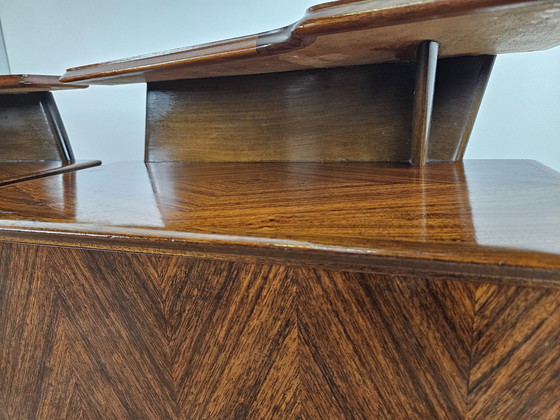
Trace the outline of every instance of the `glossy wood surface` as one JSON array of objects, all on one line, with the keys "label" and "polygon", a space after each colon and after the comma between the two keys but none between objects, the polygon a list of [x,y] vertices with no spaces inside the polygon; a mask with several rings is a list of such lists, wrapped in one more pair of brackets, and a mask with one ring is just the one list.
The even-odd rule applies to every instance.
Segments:
[{"label": "glossy wood surface", "polygon": [[69,140],[53,96],[51,92],[32,92],[24,94],[18,94],[0,95],[0,161],[61,161],[67,163],[74,163],[74,157]]},{"label": "glossy wood surface", "polygon": [[558,287],[560,264],[560,175],[532,161],[469,161],[464,164],[431,164],[422,169],[402,165],[355,163],[351,164],[283,163],[194,164],[166,163],[109,165],[2,187],[0,233],[5,240],[188,255],[194,254],[221,255],[279,260],[366,267],[397,266],[414,270],[425,268],[519,278],[523,283],[536,281],[548,287]]},{"label": "glossy wood surface", "polygon": [[74,163],[67,163],[60,161],[23,162],[5,162],[0,161],[0,186],[2,186],[58,174],[87,168],[100,165],[101,161],[78,161]]},{"label": "glossy wood surface", "polygon": [[286,73],[154,83],[149,84],[147,101],[146,160],[151,161],[185,161],[189,162],[246,161],[409,161],[410,147],[414,69],[407,62],[399,64],[316,70]]},{"label": "glossy wood surface", "polygon": [[0,95],[3,94],[24,93],[46,91],[82,88],[86,88],[88,85],[70,85],[59,82],[59,76],[32,75],[22,74],[18,75],[0,75]]},{"label": "glossy wood surface", "polygon": [[559,291],[488,285],[403,275],[396,276],[177,257],[7,244],[0,244],[0,325],[1,331],[0,418],[5,419],[137,418],[198,419],[249,418],[470,418],[552,418],[557,414],[558,358]]},{"label": "glossy wood surface", "polygon": [[1,243],[0,248],[0,359],[0,419],[43,419],[112,418],[124,419],[325,418],[425,419],[554,418],[558,415],[559,346],[560,290],[484,284],[484,279],[456,281],[439,275],[366,273],[203,259]]},{"label": "glossy wood surface", "polygon": [[473,128],[486,87],[490,77],[496,56],[478,56],[476,57],[460,57],[438,60],[432,115],[428,145],[428,161],[449,161],[462,160]]},{"label": "glossy wood surface", "polygon": [[[553,419],[558,417],[560,410],[557,382],[560,374],[559,355],[560,297],[557,292],[517,287],[501,287],[485,284],[478,287],[474,294],[474,328],[471,371],[468,394],[469,418],[478,419],[504,418],[517,419]],[[532,394],[537,388],[540,395]]]},{"label": "glossy wood surface", "polygon": [[414,2],[394,0],[360,1],[334,2],[310,8],[304,17],[294,24],[277,30],[239,38],[121,60],[69,69],[61,79],[65,82],[81,82],[108,84],[128,83],[288,71],[301,69],[369,64],[402,60],[413,60],[417,45],[426,40],[439,41],[441,57],[506,53],[546,49],[560,44],[560,6],[556,0],[521,1],[517,0],[426,0]]},{"label": "glossy wood surface", "polygon": [[411,135],[412,139],[411,164],[415,166],[424,166],[428,160],[428,147],[430,139],[430,131],[434,98],[439,46],[437,42],[431,41],[427,41],[420,44],[417,51],[416,62],[415,92],[414,101],[412,127],[412,131]]},{"label": "glossy wood surface", "polygon": [[[277,161],[321,162],[334,161],[359,161],[408,162],[414,154],[411,140],[415,133],[423,133],[425,161],[454,161],[462,158],[494,60],[494,56],[478,56],[437,60],[438,74],[431,74],[430,85],[436,84],[435,98],[430,95],[430,116],[420,107],[413,108],[415,69],[418,63],[397,63],[245,76],[152,83],[148,84],[146,147],[146,161],[164,161],[210,162]],[[425,72],[420,71],[418,88],[428,85]],[[414,130],[410,121],[418,122]]]}]

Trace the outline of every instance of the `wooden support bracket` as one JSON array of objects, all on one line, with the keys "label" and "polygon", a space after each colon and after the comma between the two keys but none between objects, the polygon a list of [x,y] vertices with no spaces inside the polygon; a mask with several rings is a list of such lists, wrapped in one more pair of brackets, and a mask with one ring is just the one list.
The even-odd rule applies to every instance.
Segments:
[{"label": "wooden support bracket", "polygon": [[427,163],[428,157],[428,149],[433,106],[438,56],[439,44],[433,41],[427,41],[420,44],[417,51],[416,70],[415,89],[413,115],[412,134],[411,164],[415,166],[423,166]]},{"label": "wooden support bracket", "polygon": [[0,161],[37,161],[54,160],[66,163],[74,163],[74,156],[62,120],[51,92],[32,92],[20,94],[4,94],[0,96]]},{"label": "wooden support bracket", "polygon": [[75,163],[75,159],[67,133],[53,96],[51,92],[46,92],[42,94],[41,101],[52,132],[57,140],[56,144],[59,150],[60,156],[63,162],[68,164]]},{"label": "wooden support bracket", "polygon": [[0,79],[0,187],[11,184],[61,173],[65,173],[93,166],[99,165],[100,161],[88,161],[76,162],[66,130],[52,94],[50,90],[75,89],[75,86],[68,86],[59,82],[57,76],[26,75],[2,75]]},{"label": "wooden support bracket", "polygon": [[419,62],[405,62],[278,73],[148,83],[147,103],[146,160],[150,162],[176,161],[203,162],[279,161],[324,162],[332,161],[409,162],[420,167],[429,161],[461,161],[491,70],[494,56],[474,56],[437,59],[437,42],[425,42],[418,48]]}]

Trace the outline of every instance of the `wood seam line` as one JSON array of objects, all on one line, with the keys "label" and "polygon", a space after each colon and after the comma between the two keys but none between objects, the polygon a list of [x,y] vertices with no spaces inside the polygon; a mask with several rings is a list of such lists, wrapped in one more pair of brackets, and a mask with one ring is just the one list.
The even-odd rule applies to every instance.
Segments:
[{"label": "wood seam line", "polygon": [[420,167],[425,165],[428,159],[428,151],[429,137],[432,114],[439,45],[436,41],[425,41],[418,46],[416,58],[416,73],[413,112],[411,154],[411,165]]}]

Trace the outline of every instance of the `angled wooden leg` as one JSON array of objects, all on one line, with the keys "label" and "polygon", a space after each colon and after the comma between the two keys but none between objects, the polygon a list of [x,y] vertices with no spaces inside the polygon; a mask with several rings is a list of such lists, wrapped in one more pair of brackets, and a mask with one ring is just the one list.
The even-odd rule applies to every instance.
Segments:
[{"label": "angled wooden leg", "polygon": [[413,113],[413,124],[411,160],[411,164],[415,166],[424,166],[428,159],[428,145],[432,115],[432,109],[433,105],[439,43],[432,41],[427,41],[420,44],[417,51],[416,70],[416,78]]},{"label": "angled wooden leg", "polygon": [[461,161],[465,152],[474,124],[491,72],[496,56],[488,55],[457,57],[439,60],[436,80],[434,100],[430,133],[429,161]]},{"label": "angled wooden leg", "polygon": [[52,132],[56,139],[56,144],[59,150],[61,160],[66,163],[74,163],[75,159],[67,133],[53,96],[51,92],[45,92],[42,96],[41,101]]},{"label": "angled wooden leg", "polygon": [[54,99],[50,89],[64,89],[69,87],[61,84],[56,76],[5,75],[0,77],[0,186],[98,165],[100,161],[76,162],[72,150],[68,137]]}]

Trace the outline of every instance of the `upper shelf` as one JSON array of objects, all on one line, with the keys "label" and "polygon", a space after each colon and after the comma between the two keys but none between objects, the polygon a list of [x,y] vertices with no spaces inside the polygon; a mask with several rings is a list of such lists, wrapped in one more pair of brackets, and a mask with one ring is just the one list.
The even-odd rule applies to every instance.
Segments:
[{"label": "upper shelf", "polygon": [[0,94],[24,93],[46,91],[82,88],[86,88],[88,85],[70,85],[60,82],[58,76],[32,75],[0,75]]},{"label": "upper shelf", "polygon": [[301,20],[290,26],[263,33],[153,54],[69,69],[60,81],[73,83],[85,81],[91,84],[114,84],[265,73],[305,69],[367,64],[413,59],[416,45],[423,40],[434,40],[440,42],[440,53],[442,57],[520,52],[547,49],[560,44],[560,3],[556,0],[383,0],[367,1],[341,0],[311,7]]}]

